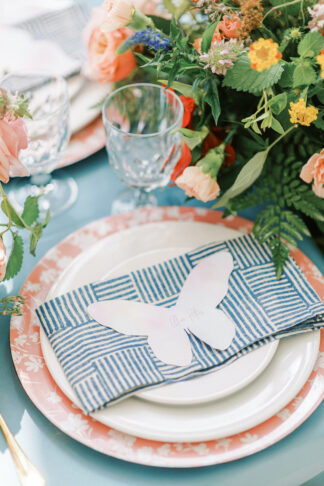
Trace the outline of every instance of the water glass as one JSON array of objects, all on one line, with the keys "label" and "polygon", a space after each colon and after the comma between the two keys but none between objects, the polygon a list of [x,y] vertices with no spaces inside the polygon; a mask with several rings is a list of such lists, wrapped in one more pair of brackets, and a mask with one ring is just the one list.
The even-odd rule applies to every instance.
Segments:
[{"label": "water glass", "polygon": [[181,127],[183,115],[183,106],[181,100],[175,93],[160,86],[148,83],[138,83],[122,87],[111,93],[103,105],[103,118],[107,139],[107,149],[110,162],[118,178],[129,187],[118,195],[113,203],[112,210],[113,214],[132,210],[140,206],[157,205],[156,199],[150,192],[154,189],[167,185],[173,170],[181,155],[181,135],[179,131]]},{"label": "water glass", "polygon": [[22,209],[25,200],[28,195],[41,195],[38,201],[42,217],[49,209],[52,216],[60,213],[67,209],[77,198],[77,186],[74,180],[61,173],[52,178],[51,173],[63,159],[70,135],[69,130],[69,100],[67,84],[63,78],[36,73],[9,74],[0,82],[0,87],[14,94],[21,93],[29,102],[29,111],[33,119],[24,118],[28,139],[28,147],[20,152],[19,157],[21,161],[30,171],[31,176],[28,182],[24,179],[19,178],[14,180],[10,188],[9,196],[12,202],[18,209]]}]

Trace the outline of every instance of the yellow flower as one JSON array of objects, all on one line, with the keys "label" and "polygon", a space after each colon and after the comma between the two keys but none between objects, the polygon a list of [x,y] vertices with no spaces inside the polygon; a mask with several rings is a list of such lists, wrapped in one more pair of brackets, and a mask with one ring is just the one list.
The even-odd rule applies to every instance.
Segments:
[{"label": "yellow flower", "polygon": [[247,54],[251,62],[251,67],[259,72],[269,68],[274,65],[278,63],[282,56],[282,55],[278,50],[279,45],[271,39],[260,38],[255,42],[251,44],[249,53]]},{"label": "yellow flower", "polygon": [[293,124],[297,123],[301,125],[308,126],[317,119],[318,110],[315,106],[310,106],[306,107],[306,103],[304,99],[300,98],[296,103],[290,101],[290,108],[289,112],[290,116],[290,122]]},{"label": "yellow flower", "polygon": [[324,78],[324,49],[322,49],[320,53],[321,54],[317,56],[316,59],[321,68],[321,77]]}]

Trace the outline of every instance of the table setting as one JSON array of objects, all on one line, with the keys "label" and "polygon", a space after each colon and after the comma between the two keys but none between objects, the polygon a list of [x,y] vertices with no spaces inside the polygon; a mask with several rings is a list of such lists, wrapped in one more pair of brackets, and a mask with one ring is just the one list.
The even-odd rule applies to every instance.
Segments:
[{"label": "table setting", "polygon": [[92,481],[99,485],[131,484],[182,485],[215,484],[318,486],[324,483],[324,449],[323,406],[324,389],[323,168],[323,83],[324,71],[323,2],[225,1],[198,0],[74,2],[67,0],[47,3],[31,0],[29,6],[17,0],[15,5],[3,7],[0,37],[9,47],[0,58],[0,316],[1,375],[0,396],[0,462],[3,485],[84,485]]}]

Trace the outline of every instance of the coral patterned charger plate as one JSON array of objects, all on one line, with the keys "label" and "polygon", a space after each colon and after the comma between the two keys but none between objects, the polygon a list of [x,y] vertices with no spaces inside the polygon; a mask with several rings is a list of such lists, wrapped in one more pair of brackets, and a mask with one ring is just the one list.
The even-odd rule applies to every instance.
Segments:
[{"label": "coral patterned charger plate", "polygon": [[[66,397],[53,379],[47,367],[42,353],[38,321],[34,310],[46,299],[51,287],[65,268],[82,252],[102,239],[119,231],[150,223],[170,221],[190,221],[221,225],[242,232],[251,232],[252,222],[234,216],[222,221],[221,213],[202,209],[179,207],[142,209],[136,212],[106,218],[92,223],[72,234],[48,252],[31,273],[22,287],[21,294],[27,299],[24,316],[12,318],[10,337],[12,355],[19,378],[26,392],[37,407],[49,420],[65,433],[82,443],[103,453],[129,461],[153,466],[176,467],[195,467],[226,462],[247,456],[268,447],[289,434],[305,421],[320,404],[324,396],[324,330],[321,331],[319,355],[308,379],[294,399],[272,417],[248,430],[230,436],[202,442],[164,442],[140,438],[115,430],[85,415]],[[320,297],[324,297],[324,280],[320,272],[303,253],[296,249],[291,253]]]}]

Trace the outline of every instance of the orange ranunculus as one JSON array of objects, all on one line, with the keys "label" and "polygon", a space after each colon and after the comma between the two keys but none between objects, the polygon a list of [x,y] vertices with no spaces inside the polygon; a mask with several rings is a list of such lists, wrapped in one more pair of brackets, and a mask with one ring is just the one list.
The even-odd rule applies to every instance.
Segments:
[{"label": "orange ranunculus", "polygon": [[116,82],[128,76],[136,68],[136,60],[133,54],[130,50],[121,55],[116,54],[117,49],[133,32],[127,28],[123,28],[110,32],[102,32],[101,27],[104,11],[102,7],[93,8],[89,23],[84,30],[83,35],[88,51],[88,60],[85,69],[85,73],[88,77],[101,83],[112,82]]},{"label": "orange ranunculus", "polygon": [[182,102],[184,109],[184,111],[182,123],[182,128],[186,127],[190,124],[195,106],[195,102],[193,98],[184,96],[185,95],[181,95],[180,98]]},{"label": "orange ranunculus", "polygon": [[1,237],[0,238],[0,280],[1,282],[4,278],[6,273],[6,248],[3,241]]},{"label": "orange ranunculus", "polygon": [[230,16],[224,15],[223,20],[218,23],[217,27],[217,31],[219,31],[228,38],[238,38],[239,36],[239,31],[242,26],[242,24],[240,18],[236,15],[232,15]]},{"label": "orange ranunculus", "polygon": [[177,178],[175,182],[177,186],[184,190],[186,195],[190,197],[194,197],[199,200],[206,202],[211,201],[217,198],[220,192],[220,188],[216,180],[217,179],[212,179],[209,175],[203,172],[201,167],[197,166],[190,166],[185,169],[181,176]]},{"label": "orange ranunculus", "polygon": [[[225,137],[225,134],[222,128],[218,127],[211,128],[209,133],[203,142],[202,149],[203,147],[202,154],[203,158],[209,150],[218,146],[222,143]],[[232,166],[235,161],[236,157],[236,153],[234,148],[228,143],[225,148],[225,157],[224,161],[223,166]]]},{"label": "orange ranunculus", "polygon": [[175,182],[176,178],[180,176],[186,168],[190,165],[192,158],[191,151],[187,144],[183,142],[182,147],[182,152],[180,158],[177,163],[170,178],[172,180],[171,181]]},{"label": "orange ranunculus", "polygon": [[321,153],[316,153],[312,155],[306,164],[304,165],[300,174],[301,179],[307,183],[314,181],[313,186],[313,190],[316,195],[321,198],[324,198],[324,148],[319,152]]},{"label": "orange ranunculus", "polygon": [[16,120],[8,120],[6,117],[0,120],[0,180],[6,183],[8,182],[10,176],[28,176],[29,172],[18,159],[19,150],[27,148],[27,136],[25,124],[21,118],[17,118]]}]

